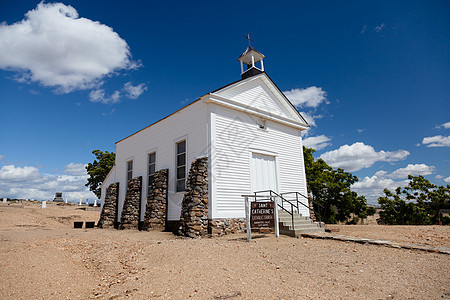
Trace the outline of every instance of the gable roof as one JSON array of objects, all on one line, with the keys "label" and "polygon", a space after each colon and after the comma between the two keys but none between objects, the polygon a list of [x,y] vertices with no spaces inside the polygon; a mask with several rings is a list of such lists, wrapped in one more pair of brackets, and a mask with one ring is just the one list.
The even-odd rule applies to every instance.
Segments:
[{"label": "gable roof", "polygon": [[271,117],[279,116],[280,117],[289,119],[295,123],[304,127],[309,127],[308,123],[284,94],[273,81],[264,71],[260,74],[243,79],[242,79],[209,93],[209,95],[222,97],[228,99],[221,99],[225,101],[229,100],[238,105],[237,101],[246,106],[246,108],[255,107],[258,111],[263,112]]},{"label": "gable roof", "polygon": [[295,107],[266,73],[262,72],[263,73],[250,77],[246,78],[242,78],[236,81],[232,82],[209,93],[202,96],[194,101],[190,103],[161,119],[151,124],[120,140],[115,143],[116,144],[154,125],[160,122],[181,111],[193,104],[199,101],[204,99],[206,97],[219,93],[224,90],[228,88],[232,88],[232,87],[244,82],[253,80],[255,78],[264,76],[269,83],[273,86],[289,107],[292,112],[296,114],[300,119],[304,127],[309,127],[309,125],[305,119],[301,115]]},{"label": "gable roof", "polygon": [[258,54],[263,58],[265,58],[265,56],[261,53],[255,49],[251,46],[249,45],[243,53],[242,53],[238,59],[238,60],[249,53],[250,52],[252,51]]}]

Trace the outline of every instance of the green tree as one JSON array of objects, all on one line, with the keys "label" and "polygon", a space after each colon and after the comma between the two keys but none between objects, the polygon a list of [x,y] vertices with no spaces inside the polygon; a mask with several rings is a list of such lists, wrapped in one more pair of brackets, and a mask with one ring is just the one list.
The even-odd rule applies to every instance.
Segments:
[{"label": "green tree", "polygon": [[385,196],[378,198],[378,202],[383,210],[380,213],[379,223],[393,225],[417,225],[438,224],[441,222],[444,224],[449,224],[450,218],[443,216],[441,209],[446,209],[450,208],[450,185],[444,186],[438,186],[430,182],[422,176],[415,176],[409,175],[408,178],[410,180],[407,186],[403,188],[397,188],[394,193],[386,189],[384,190]]},{"label": "green tree", "polygon": [[326,223],[330,223],[345,222],[349,224],[356,224],[360,219],[364,219],[375,213],[374,209],[368,207],[364,196],[358,194],[350,189],[351,185],[359,180],[357,177],[348,172],[345,172],[342,168],[334,169],[327,164],[324,160],[320,159],[314,160],[313,154],[316,150],[304,147],[303,150],[308,190],[311,192],[315,210],[318,211],[321,216]]},{"label": "green tree", "polygon": [[101,196],[101,185],[105,179],[111,169],[115,163],[115,153],[106,151],[104,152],[100,150],[95,150],[91,152],[96,156],[93,163],[89,163],[86,167],[87,172],[89,175],[88,181],[85,185],[100,198]]}]

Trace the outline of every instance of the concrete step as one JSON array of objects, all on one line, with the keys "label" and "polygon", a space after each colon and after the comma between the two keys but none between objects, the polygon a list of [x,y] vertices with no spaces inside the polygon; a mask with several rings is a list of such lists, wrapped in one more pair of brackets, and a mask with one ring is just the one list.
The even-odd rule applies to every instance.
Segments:
[{"label": "concrete step", "polygon": [[291,230],[306,230],[311,229],[318,228],[318,225],[316,224],[311,223],[309,224],[294,224],[294,226],[293,226],[290,224],[281,224],[284,226],[290,229]]},{"label": "concrete step", "polygon": [[[298,215],[294,215],[293,220],[294,218],[294,223],[312,223],[311,219],[308,217],[304,217],[297,214]],[[283,216],[278,216],[278,220],[281,222],[290,223],[292,223],[292,216],[288,215],[281,215]]]},{"label": "concrete step", "polygon": [[[299,214],[294,213],[294,220],[310,220],[310,218],[306,216],[302,216]],[[278,217],[280,218],[278,219],[288,220],[292,220],[292,216],[291,215],[286,213],[287,214],[281,214],[279,213]]]},{"label": "concrete step", "polygon": [[[294,223],[300,223],[304,224],[308,223],[312,223],[312,221],[308,218],[294,218]],[[290,223],[292,223],[292,218],[281,217],[283,218],[278,218],[279,222]]]},{"label": "concrete step", "polygon": [[279,233],[281,234],[290,236],[295,237],[299,237],[303,234],[308,233],[320,232],[324,232],[324,229],[319,227],[318,226],[305,228],[301,229],[293,230],[288,227],[284,226],[281,224],[280,223]]},{"label": "concrete step", "polygon": [[286,222],[284,221],[280,221],[279,223],[283,224],[284,226],[293,227],[291,226],[300,227],[298,226],[304,227],[312,226],[316,226],[318,225],[310,221],[293,222],[295,223],[293,225],[291,221]]},{"label": "concrete step", "polygon": [[288,213],[284,211],[279,211],[279,224],[280,234],[288,235],[290,236],[297,237],[301,236],[301,234],[305,233],[320,232],[324,232],[323,228],[319,227],[319,225],[311,221],[309,217],[300,216],[302,215],[295,213],[294,216],[294,224],[292,224],[292,216]]},{"label": "concrete step", "polygon": [[[278,213],[278,215],[281,216],[291,216],[290,213],[286,212],[287,211],[281,210],[279,208]],[[304,216],[303,216],[297,212],[295,211],[294,210],[294,214],[295,216],[306,217]]]}]

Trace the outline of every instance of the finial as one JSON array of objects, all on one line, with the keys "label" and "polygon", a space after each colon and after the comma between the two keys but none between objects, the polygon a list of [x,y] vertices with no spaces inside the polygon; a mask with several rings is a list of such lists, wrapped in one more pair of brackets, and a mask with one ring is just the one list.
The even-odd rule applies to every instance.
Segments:
[{"label": "finial", "polygon": [[250,48],[251,46],[251,40],[253,43],[253,40],[251,39],[249,34],[246,36],[243,37],[246,38],[248,40],[249,46]]}]

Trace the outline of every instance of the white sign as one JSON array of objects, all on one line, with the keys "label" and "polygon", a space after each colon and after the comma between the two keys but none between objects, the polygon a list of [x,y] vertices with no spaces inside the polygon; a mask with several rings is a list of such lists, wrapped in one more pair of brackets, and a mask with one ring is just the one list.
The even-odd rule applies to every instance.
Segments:
[{"label": "white sign", "polygon": [[7,198],[3,198],[3,204],[7,204]]},{"label": "white sign", "polygon": [[43,209],[46,208],[46,201],[42,201],[42,207]]}]

